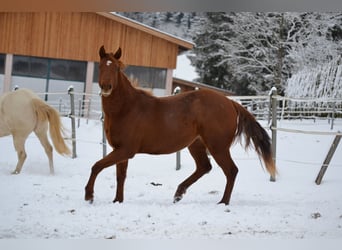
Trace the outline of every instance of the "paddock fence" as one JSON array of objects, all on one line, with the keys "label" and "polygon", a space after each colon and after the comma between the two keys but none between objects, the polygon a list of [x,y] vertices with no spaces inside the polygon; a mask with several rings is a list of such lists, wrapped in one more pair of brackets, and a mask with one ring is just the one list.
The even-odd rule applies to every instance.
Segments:
[{"label": "paddock fence", "polygon": [[[324,98],[294,98],[279,96],[276,89],[272,88],[268,96],[258,97],[231,97],[239,102],[255,115],[258,120],[267,120],[268,127],[265,129],[270,129],[272,134],[272,144],[273,158],[276,163],[278,159],[277,154],[277,136],[278,132],[295,133],[310,135],[334,136],[335,137],[322,164],[315,181],[317,185],[320,185],[323,177],[332,159],[341,139],[342,135],[341,131],[334,131],[334,125],[336,121],[340,121],[342,116],[342,99]],[[277,124],[278,120],[296,120],[311,119],[314,123],[318,120],[326,120],[330,125],[330,131],[309,130],[280,127]],[[285,161],[312,165],[312,163],[295,161],[295,159],[285,159]],[[268,97],[270,101],[266,101]],[[271,181],[275,181],[272,178]]]},{"label": "paddock fence", "polygon": [[[232,99],[238,102],[253,114],[258,121],[263,121],[263,124],[267,124],[264,128],[271,132],[273,155],[275,161],[277,161],[277,132],[296,133],[311,135],[323,135],[337,138],[331,147],[330,154],[332,149],[337,147],[336,142],[342,135],[341,131],[334,131],[335,121],[342,121],[342,111],[342,100],[330,98],[294,98],[277,95],[277,89],[271,88],[269,95],[259,96],[229,96],[228,98]],[[86,141],[82,138],[77,138],[76,131],[76,127],[80,126],[81,118],[87,122],[90,120],[98,120],[103,122],[103,116],[101,106],[100,94],[88,94],[75,92],[71,85],[66,92],[54,93],[37,93],[42,97],[49,95],[48,104],[54,107],[60,112],[61,116],[70,118],[71,122],[71,138],[65,138],[72,141],[72,146],[73,158],[77,157],[76,147],[78,141],[100,144],[99,142]],[[309,120],[314,123],[319,120],[323,120],[329,124],[330,131],[318,131],[287,128],[278,126],[277,123],[283,120]],[[107,155],[107,144],[104,131],[100,143],[103,149],[103,156]],[[176,169],[180,169],[181,165],[180,155],[177,153],[176,165]],[[333,156],[333,153],[324,162],[322,166],[327,166]],[[296,161],[293,159],[288,159],[288,161]]]}]

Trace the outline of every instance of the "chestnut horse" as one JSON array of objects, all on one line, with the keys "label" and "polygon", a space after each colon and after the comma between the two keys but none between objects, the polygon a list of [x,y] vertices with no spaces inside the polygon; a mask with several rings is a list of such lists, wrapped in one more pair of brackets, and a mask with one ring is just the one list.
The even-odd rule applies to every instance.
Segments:
[{"label": "chestnut horse", "polygon": [[34,131],[44,148],[49,160],[50,173],[54,174],[53,157],[53,149],[47,137],[48,123],[49,125],[50,135],[56,150],[59,154],[66,155],[70,155],[70,150],[66,145],[62,136],[63,132],[63,128],[61,123],[59,114],[57,110],[47,104],[31,91],[27,89],[19,89],[15,91],[6,93],[0,97],[0,137],[12,134],[13,138],[14,146],[18,156],[18,161],[13,174],[19,174],[26,158],[25,146],[25,142],[30,133]]},{"label": "chestnut horse", "polygon": [[224,194],[219,203],[229,204],[231,195],[238,169],[231,157],[229,150],[234,139],[244,134],[245,138],[246,148],[253,142],[256,151],[261,157],[273,180],[276,174],[276,168],[273,160],[269,135],[245,108],[223,95],[210,90],[197,90],[183,93],[173,96],[157,98],[133,87],[123,72],[123,63],[119,60],[121,56],[121,47],[114,53],[107,53],[102,45],[99,51],[100,58],[99,69],[99,85],[101,89],[105,131],[108,142],[114,150],[92,166],[90,178],[85,188],[85,199],[92,203],[94,198],[94,186],[97,175],[105,168],[116,164],[117,186],[116,195],[113,202],[123,202],[124,198],[123,192],[128,162],[136,153],[161,154],[167,154],[175,152],[187,146],[196,164],[196,171],[182,182],[178,187],[174,196],[174,202],[181,200],[187,189],[191,185],[204,175],[210,171],[212,167],[207,155],[207,148],[226,176],[226,184]]}]

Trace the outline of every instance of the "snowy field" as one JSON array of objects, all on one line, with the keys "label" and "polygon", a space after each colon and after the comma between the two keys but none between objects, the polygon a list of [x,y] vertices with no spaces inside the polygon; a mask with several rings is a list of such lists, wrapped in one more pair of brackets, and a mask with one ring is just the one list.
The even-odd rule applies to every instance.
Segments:
[{"label": "snowy field", "polygon": [[[91,166],[102,157],[101,132],[101,123],[93,120],[87,124],[85,120],[81,120],[81,126],[77,130],[77,159],[66,158],[55,154],[55,176],[49,175],[48,160],[36,137],[31,135],[26,144],[28,156],[20,175],[11,175],[17,161],[11,137],[0,138],[0,249],[53,249],[137,249],[141,250],[162,249],[254,249],[340,249],[342,234],[342,141],[336,152],[320,186],[314,182],[334,137],[278,132],[277,163],[279,175],[275,183],[271,183],[257,156],[252,150],[245,152],[239,143],[231,148],[233,157],[240,170],[229,206],[215,204],[222,198],[225,181],[223,173],[212,159],[213,169],[190,188],[182,201],[173,205],[173,196],[178,184],[191,174],[194,169],[194,163],[186,149],[181,153],[182,169],[175,171],[176,154],[158,156],[138,155],[129,162],[128,175],[125,188],[125,201],[121,204],[112,204],[116,188],[115,167],[107,168],[98,176],[95,188],[95,200],[93,204],[84,201],[84,187],[89,177]],[[311,130],[330,131],[330,126],[327,121],[315,122],[311,121],[283,121],[278,123],[279,127]],[[189,64],[189,60],[184,55],[179,57],[174,76],[192,81],[197,75]],[[342,119],[335,123],[334,131],[342,130]],[[70,129],[70,121],[66,117],[63,121],[66,127]],[[79,241],[62,241],[58,239],[79,239]],[[267,124],[261,120],[262,126]],[[35,239],[28,241],[19,239]],[[96,241],[85,239],[101,239]]]},{"label": "snowy field", "polygon": [[[36,137],[32,134],[27,141],[26,145],[28,157],[20,175],[11,175],[17,160],[11,137],[0,138],[0,201],[0,239],[174,239],[342,239],[342,142],[338,148],[320,186],[316,185],[314,181],[334,137],[278,132],[277,163],[279,175],[275,183],[269,182],[269,177],[252,149],[246,153],[238,143],[232,147],[232,155],[240,171],[233,191],[230,205],[226,206],[216,204],[222,197],[225,181],[222,171],[214,162],[212,171],[193,185],[179,203],[173,205],[173,196],[178,184],[191,174],[194,169],[194,163],[186,149],[181,153],[182,169],[175,171],[176,154],[158,156],[138,155],[129,162],[128,174],[125,189],[125,201],[121,204],[112,204],[116,187],[114,166],[106,169],[98,176],[95,188],[95,200],[93,204],[84,201],[84,187],[88,179],[92,164],[102,157],[101,134],[101,122],[91,121],[87,125],[85,120],[81,120],[81,126],[77,130],[77,158],[73,159],[55,155],[55,176],[49,175],[48,160]],[[324,131],[330,131],[330,126],[327,121],[311,121],[282,121],[277,124],[281,127]],[[342,120],[337,120],[333,131],[342,130]],[[66,127],[70,129],[70,119],[62,118]],[[150,183],[160,184],[155,186]]]}]

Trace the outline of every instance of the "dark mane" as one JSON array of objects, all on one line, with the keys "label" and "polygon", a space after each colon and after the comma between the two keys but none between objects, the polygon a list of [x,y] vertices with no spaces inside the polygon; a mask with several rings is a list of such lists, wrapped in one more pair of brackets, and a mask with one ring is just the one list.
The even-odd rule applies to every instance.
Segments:
[{"label": "dark mane", "polygon": [[150,96],[154,96],[152,90],[148,90],[141,87],[137,78],[133,78],[129,77],[124,73],[123,73],[127,79],[127,81],[129,81],[131,85],[132,86],[138,91],[143,93],[141,94],[144,94]]}]

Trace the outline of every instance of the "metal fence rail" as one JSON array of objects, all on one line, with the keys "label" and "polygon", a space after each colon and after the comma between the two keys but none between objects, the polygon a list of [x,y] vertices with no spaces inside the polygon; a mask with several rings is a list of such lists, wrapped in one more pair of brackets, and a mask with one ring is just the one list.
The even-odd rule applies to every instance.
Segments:
[{"label": "metal fence rail", "polygon": [[[271,89],[269,96],[229,96],[228,98],[232,99],[238,102],[255,115],[256,119],[261,120],[266,120],[268,125],[266,129],[271,129],[272,137],[272,144],[274,155],[274,160],[276,161],[277,131],[292,133],[315,134],[331,136],[341,136],[341,132],[333,132],[335,118],[342,118],[342,99],[304,98],[295,98],[285,97],[277,95],[275,87]],[[99,120],[103,122],[100,96],[94,94],[76,93],[71,86],[66,92],[60,93],[37,93],[42,96],[51,95],[55,95],[59,96],[59,101],[47,102],[52,106],[59,110],[60,114],[71,119],[72,137],[67,139],[72,140],[73,150],[73,157],[76,157],[76,144],[77,140],[83,141],[76,137],[76,118],[78,121],[78,126],[80,126],[80,119],[93,120]],[[312,119],[314,123],[317,119],[324,119],[330,124],[331,132],[301,130],[286,128],[281,128],[277,126],[277,120],[294,120]],[[107,150],[106,145],[106,140],[104,132],[102,138],[103,155],[106,155]]]},{"label": "metal fence rail", "polygon": [[[342,118],[342,99],[303,98],[293,98],[274,95],[273,98],[277,99],[277,119],[289,120],[298,119],[310,119],[314,120],[321,119],[327,120],[329,123],[336,118]],[[89,94],[73,92],[74,96],[75,116],[78,118],[92,119],[97,120],[101,118],[102,113],[100,96],[95,94]],[[264,95],[262,96],[229,96],[229,98],[238,102],[255,115],[256,119],[261,120],[271,120],[271,105],[272,101],[270,96]],[[70,112],[70,97],[67,92],[51,93],[37,93],[41,96],[50,95],[55,95],[59,96],[58,101],[48,101],[49,104],[54,107],[64,116],[68,116]]]}]

